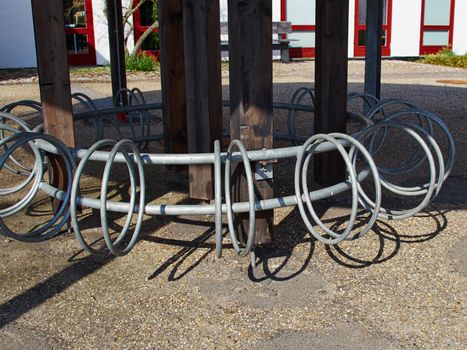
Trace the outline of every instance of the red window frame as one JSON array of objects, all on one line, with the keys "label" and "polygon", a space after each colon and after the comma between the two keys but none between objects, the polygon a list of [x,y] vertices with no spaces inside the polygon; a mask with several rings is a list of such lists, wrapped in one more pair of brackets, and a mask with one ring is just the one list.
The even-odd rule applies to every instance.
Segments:
[{"label": "red window frame", "polygon": [[436,53],[446,46],[423,46],[423,35],[425,30],[432,31],[449,31],[448,38],[448,46],[452,48],[454,27],[455,4],[455,0],[450,0],[450,6],[451,4],[450,13],[450,25],[424,25],[425,7],[425,0],[422,0],[421,19],[420,42],[420,55],[424,55]]},{"label": "red window frame", "polygon": [[[289,54],[291,58],[310,58],[315,57],[315,48],[294,48],[290,47],[289,50]],[[316,25],[292,25],[292,32],[303,32],[316,31]],[[287,0],[281,0],[281,21],[287,21]],[[283,35],[284,40],[286,35]]]},{"label": "red window frame", "polygon": [[[359,0],[355,0],[355,10],[354,41],[354,57],[364,57],[366,54],[366,50],[365,46],[359,45],[358,42],[358,35],[360,30],[366,30],[366,25],[359,24],[359,17],[358,19],[359,11]],[[382,46],[381,51],[382,56],[390,56],[391,52],[390,48],[391,44],[392,30],[392,0],[388,0],[387,16],[387,20],[385,25],[383,25],[383,32],[386,31],[386,42],[384,46]]]},{"label": "red window frame", "polygon": [[96,56],[95,43],[94,30],[93,15],[92,0],[84,0],[85,5],[86,19],[86,28],[73,28],[65,27],[65,34],[79,34],[86,35],[88,40],[88,52],[84,53],[68,53],[68,65],[96,65]]},{"label": "red window frame", "polygon": [[[136,43],[143,34],[150,26],[142,26],[140,21],[141,19],[140,10],[139,8],[133,13],[134,35],[134,43]],[[141,50],[143,49],[139,50],[156,57],[158,60],[160,55],[160,50]],[[152,31],[155,33],[158,33],[160,29],[156,28]],[[135,5],[136,6],[139,2],[139,0],[135,0],[134,6]]]}]

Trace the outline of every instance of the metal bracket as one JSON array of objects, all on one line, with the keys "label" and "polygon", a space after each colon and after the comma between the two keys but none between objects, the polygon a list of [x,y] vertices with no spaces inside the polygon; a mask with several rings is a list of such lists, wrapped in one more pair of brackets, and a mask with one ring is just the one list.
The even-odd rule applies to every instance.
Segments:
[{"label": "metal bracket", "polygon": [[273,163],[277,162],[277,160],[273,160],[271,161],[263,161],[255,162],[255,178],[257,181],[273,179]]}]

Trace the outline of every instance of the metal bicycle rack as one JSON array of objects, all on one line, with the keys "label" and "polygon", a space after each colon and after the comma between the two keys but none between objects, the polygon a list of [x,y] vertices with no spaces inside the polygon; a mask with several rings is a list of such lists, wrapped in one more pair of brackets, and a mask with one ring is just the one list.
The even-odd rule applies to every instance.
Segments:
[{"label": "metal bicycle rack", "polygon": [[[70,149],[57,139],[42,133],[40,124],[34,128],[10,113],[17,105],[28,106],[40,111],[38,102],[23,101],[3,107],[0,113],[0,148],[4,150],[0,160],[0,168],[24,177],[24,181],[13,187],[0,189],[0,196],[5,197],[16,193],[30,186],[28,193],[18,202],[0,210],[0,232],[7,237],[27,242],[38,242],[53,238],[70,220],[74,233],[84,250],[92,254],[112,254],[118,256],[128,254],[138,241],[144,215],[212,215],[215,219],[216,255],[221,258],[223,237],[222,228],[222,215],[226,214],[232,246],[241,257],[253,251],[255,239],[255,216],[259,211],[292,206],[297,206],[304,223],[311,234],[318,240],[326,244],[336,244],[344,240],[356,239],[368,233],[379,218],[398,220],[409,218],[422,210],[435,198],[452,169],[455,156],[455,144],[446,124],[435,115],[418,107],[410,102],[394,99],[379,101],[371,95],[351,94],[349,100],[361,99],[366,106],[366,111],[349,113],[349,118],[359,124],[359,131],[351,135],[337,133],[313,135],[306,137],[296,135],[295,116],[296,111],[313,112],[313,107],[300,104],[305,95],[309,95],[313,101],[313,90],[301,87],[294,95],[291,103],[275,103],[274,108],[287,110],[287,135],[276,135],[274,138],[291,142],[293,146],[280,148],[248,151],[239,140],[232,140],[226,152],[221,152],[220,140],[215,141],[213,153],[199,154],[165,154],[141,153],[148,142],[163,139],[163,135],[149,135],[147,111],[162,108],[162,104],[146,104],[139,89],[121,92],[135,103],[98,111],[91,99],[82,94],[73,96],[86,106],[86,111],[75,115],[76,119],[91,119],[96,128],[96,142],[87,149]],[[193,164],[213,164],[215,179],[214,185],[215,197],[213,204],[189,205],[146,204],[145,168],[160,165],[188,165]],[[259,201],[255,195],[250,162],[267,161],[288,158],[295,159],[294,194]],[[61,204],[50,222],[30,232],[15,232],[5,224],[4,218],[14,215],[29,206],[39,191],[60,200]],[[310,192],[307,177],[310,160],[315,154],[337,151],[344,160],[347,173],[345,182]],[[327,228],[314,210],[313,203],[347,191],[351,193],[351,213],[345,229],[339,233]],[[373,159],[383,148],[389,132],[394,129],[403,132],[418,144],[405,164],[395,168],[378,166]],[[103,139],[103,121],[119,112],[130,112],[138,114],[139,132],[134,131],[134,138],[117,140]],[[100,212],[101,229],[108,251],[97,250],[88,243],[81,231],[78,216],[78,207],[92,208]],[[130,179],[130,202],[118,202],[107,199],[110,172],[114,163],[126,164]],[[83,196],[78,192],[83,171],[89,162],[105,162],[99,200]],[[56,189],[44,180],[46,153],[53,153],[63,157],[69,182],[65,190]],[[234,163],[243,163],[249,191],[248,202],[233,203],[231,193],[231,168]],[[421,196],[419,204],[410,209],[398,210],[382,206],[382,188],[401,197]],[[405,187],[391,182],[387,177],[391,175],[403,176],[420,168],[426,162],[429,168],[428,181],[415,186]],[[249,213],[248,235],[245,244],[241,246],[234,226],[234,214]],[[107,216],[108,212],[126,213],[127,218],[121,232],[113,240],[110,234]],[[13,157],[14,151],[22,147],[30,147],[34,156],[34,166],[30,167]],[[364,227],[353,233],[359,206],[370,214]],[[435,128],[444,134],[447,150],[443,153],[434,136]],[[366,193],[362,185],[371,178],[374,188],[373,199]],[[132,219],[136,214],[136,223],[131,234],[130,229]],[[357,160],[366,164],[361,170],[357,171]],[[112,148],[108,152],[102,148]]]}]

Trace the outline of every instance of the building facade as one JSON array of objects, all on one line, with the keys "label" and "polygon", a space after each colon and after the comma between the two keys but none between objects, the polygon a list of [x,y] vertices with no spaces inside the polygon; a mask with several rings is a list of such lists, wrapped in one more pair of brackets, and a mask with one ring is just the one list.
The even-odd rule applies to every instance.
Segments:
[{"label": "building facade", "polygon": [[[467,0],[384,0],[383,56],[398,57],[412,57],[435,52],[448,45],[458,54],[467,54],[467,20],[463,17],[467,16]],[[64,0],[65,31],[70,65],[103,65],[109,62],[109,50],[105,4],[105,0]],[[31,0],[16,0],[1,8],[0,41],[2,48],[0,55],[0,68],[34,67],[36,63],[31,7]],[[293,32],[289,34],[291,49],[290,54],[292,58],[312,58],[315,53],[315,0],[273,0],[273,21],[291,21]],[[349,40],[348,57],[361,57],[365,55],[366,4],[368,0],[349,0]],[[135,29],[127,43],[130,50],[136,41],[151,24],[153,14],[151,2],[156,0],[150,0],[148,4],[135,13],[130,20]],[[158,37],[155,32],[143,45],[143,50],[157,51]],[[220,0],[221,21],[227,21],[227,0]],[[124,7],[129,0],[123,0]]]}]

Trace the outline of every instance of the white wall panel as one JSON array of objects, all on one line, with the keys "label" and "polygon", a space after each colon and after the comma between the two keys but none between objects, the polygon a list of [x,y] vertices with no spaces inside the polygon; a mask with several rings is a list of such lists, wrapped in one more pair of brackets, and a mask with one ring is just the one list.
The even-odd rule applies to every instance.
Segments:
[{"label": "white wall panel", "polygon": [[14,1],[9,1],[0,6],[0,41],[1,45],[0,54],[0,68],[18,68],[33,67],[37,66],[32,15],[31,0],[16,0]]},{"label": "white wall panel", "polygon": [[467,0],[456,0],[455,5],[454,31],[453,36],[453,50],[458,54],[467,54]]},{"label": "white wall panel", "polygon": [[391,56],[418,56],[420,51],[420,41],[421,19],[421,0],[393,0],[392,19]]}]

